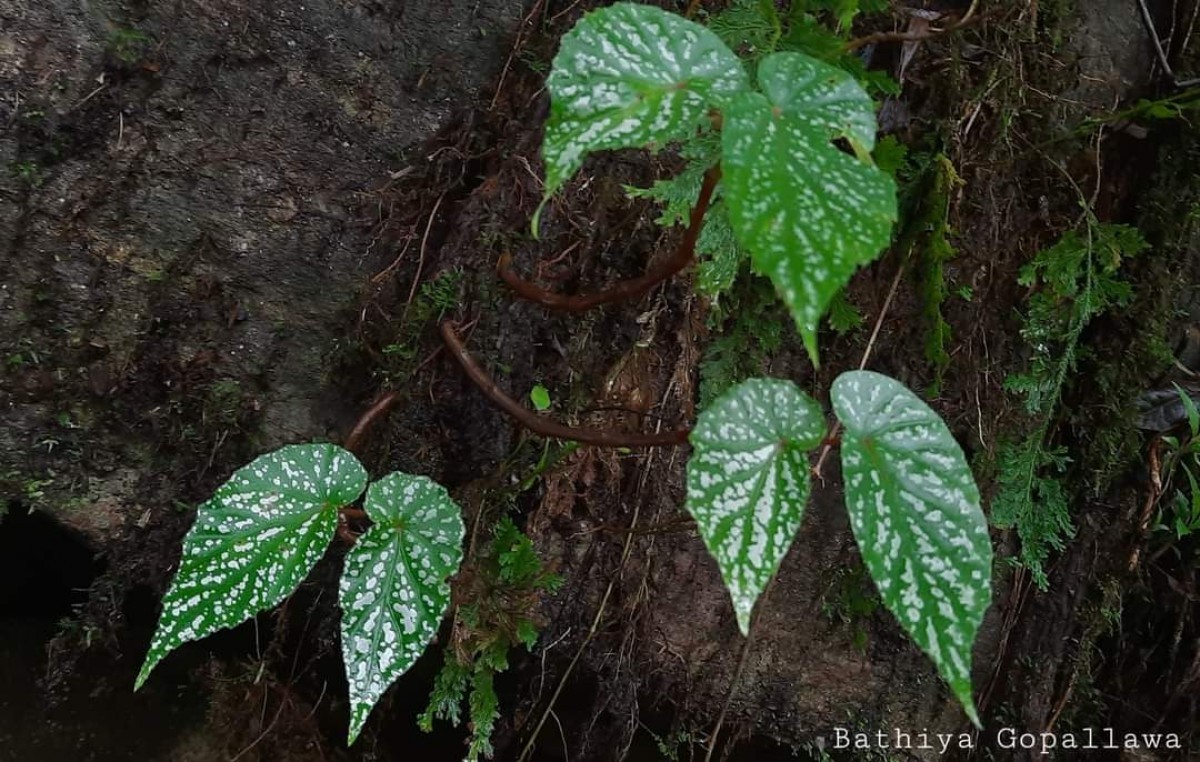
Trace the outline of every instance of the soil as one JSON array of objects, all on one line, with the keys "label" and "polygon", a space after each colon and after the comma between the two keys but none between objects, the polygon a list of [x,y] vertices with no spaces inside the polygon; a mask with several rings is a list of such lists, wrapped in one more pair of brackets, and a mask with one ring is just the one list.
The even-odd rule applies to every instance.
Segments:
[{"label": "soil", "polygon": [[[561,418],[599,428],[687,426],[695,417],[699,362],[714,330],[713,313],[684,274],[637,300],[568,317],[516,299],[495,276],[496,259],[511,252],[521,274],[564,293],[600,291],[670,254],[680,233],[656,226],[654,205],[624,194],[678,168],[677,156],[630,151],[594,157],[544,211],[539,239],[527,227],[541,195],[538,149],[548,105],[543,80],[558,37],[593,3],[491,1],[391,3],[363,0],[42,3],[0,0],[0,225],[0,496],[9,506],[0,530],[0,747],[17,759],[391,759],[417,748],[427,760],[460,757],[463,729],[415,730],[441,656],[435,648],[385,696],[358,745],[344,747],[346,706],[333,597],[342,551],[334,549],[281,610],[174,653],[139,694],[130,691],[195,504],[244,462],[285,442],[340,439],[380,391],[398,391],[399,403],[371,429],[362,459],[374,474],[400,468],[437,477],[482,527],[510,509],[565,584],[540,602],[541,636],[533,651],[515,650],[500,686],[496,758],[517,759],[561,679],[566,686],[536,744],[535,760],[703,759],[703,741],[723,716],[717,759],[818,759],[836,727],[974,733],[926,660],[873,599],[843,510],[835,458],[825,465],[799,536],[771,588],[747,652],[716,570],[682,507],[684,450],[578,450],[562,456],[524,490],[512,489],[545,455],[542,444],[495,408],[444,353],[420,286],[452,281],[467,347],[514,397],[542,383]],[[1107,0],[1072,8],[1061,2],[986,11],[977,25],[912,47],[902,93],[885,108],[887,130],[912,146],[939,146],[964,182],[950,200],[956,257],[946,265],[950,291],[970,286],[972,298],[947,300],[951,361],[932,404],[946,419],[990,491],[997,443],[1022,433],[1018,405],[1002,381],[1028,359],[1018,318],[1028,292],[1016,282],[1019,268],[1078,219],[1078,195],[1063,173],[1090,191],[1102,220],[1140,224],[1155,249],[1130,267],[1136,299],[1090,331],[1080,378],[1112,383],[1072,383],[1057,436],[1072,449],[1077,536],[1054,559],[1047,593],[1009,566],[997,566],[994,600],[975,651],[977,696],[988,727],[1172,729],[1197,742],[1195,576],[1182,556],[1130,571],[1147,480],[1144,442],[1128,421],[1138,393],[1165,382],[1152,348],[1175,340],[1197,316],[1192,292],[1200,233],[1182,221],[1200,196],[1200,136],[1183,121],[1072,132],[1087,120],[1166,92],[1134,4]],[[904,256],[892,251],[858,274],[847,293],[866,325],[845,335],[822,334],[822,368],[809,365],[793,335],[761,368],[824,398],[834,376],[857,364]],[[881,324],[870,366],[921,390],[933,385],[918,281],[909,273]],[[1111,628],[1113,596],[1147,624]],[[868,51],[871,65],[896,72],[897,44]],[[996,531],[998,554],[1012,555],[1016,537]],[[1156,19],[1187,10],[1159,1]]]}]

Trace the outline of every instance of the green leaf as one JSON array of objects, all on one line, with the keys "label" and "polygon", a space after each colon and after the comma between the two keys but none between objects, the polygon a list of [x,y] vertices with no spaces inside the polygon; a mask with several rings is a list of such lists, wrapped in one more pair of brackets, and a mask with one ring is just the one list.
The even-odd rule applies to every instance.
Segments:
[{"label": "green leaf", "polygon": [[714,299],[731,290],[747,254],[738,244],[730,223],[723,199],[717,198],[710,206],[696,244],[697,271],[696,276],[696,289],[702,294]]},{"label": "green leaf", "polygon": [[748,88],[745,71],[734,53],[712,32],[698,24],[650,5],[619,3],[587,14],[564,36],[547,82],[552,101],[542,149],[546,170],[545,198],[549,198],[581,165],[586,153],[608,149],[641,147],[652,143],[658,146],[692,136],[707,117],[709,109],[728,94]]},{"label": "green leaf", "polygon": [[1194,438],[1200,435],[1200,412],[1189,394],[1176,383],[1174,387],[1178,395],[1186,414],[1189,425],[1190,434]]},{"label": "green leaf", "polygon": [[800,524],[810,489],[807,453],[819,445],[825,432],[824,419],[819,405],[790,382],[776,379],[750,379],[734,387],[701,413],[690,438],[694,451],[687,465],[687,505],[710,552],[714,556],[730,594],[740,630],[747,635],[752,608],[781,562]]},{"label": "green leaf", "polygon": [[530,399],[536,410],[541,411],[545,411],[549,409],[551,405],[551,398],[547,389],[542,384],[536,384],[530,391]]},{"label": "green leaf", "polygon": [[836,18],[840,29],[849,30],[856,16],[861,12],[876,12],[888,8],[887,3],[876,0],[867,0],[863,2],[859,0],[817,0],[808,4],[809,8],[813,10],[823,9],[832,12]]},{"label": "green leaf", "polygon": [[866,567],[875,581],[885,605],[936,666],[976,725],[980,724],[971,693],[971,647],[991,597],[992,550],[976,484],[961,449],[939,416],[900,382],[870,371],[853,371],[838,376],[830,390],[833,407],[845,430],[841,451],[846,500],[852,527]]},{"label": "green leaf", "polygon": [[374,524],[359,539],[347,554],[340,587],[342,649],[348,681],[351,707],[349,743],[354,743],[369,713],[384,691],[414,664],[436,632],[451,599],[448,578],[457,572],[462,559],[463,525],[459,509],[442,486],[425,477],[394,472],[371,484],[364,507]]},{"label": "green leaf", "polygon": [[[732,226],[741,244],[749,250],[756,269],[769,277],[793,315],[811,359],[817,360],[816,332],[820,318],[833,297],[859,266],[873,260],[888,243],[896,214],[895,186],[892,178],[868,162],[876,130],[872,100],[855,80],[842,70],[799,53],[776,53],[763,60],[757,72],[764,94],[745,92],[733,96],[724,111],[723,148],[723,188]],[[854,149],[859,159],[838,149],[831,141],[843,137]]]},{"label": "green leaf", "polygon": [[1025,567],[1040,590],[1045,591],[1050,586],[1045,567],[1052,552],[1064,549],[1068,540],[1077,533],[1070,513],[1070,504],[1064,486],[1065,471],[1070,460],[1064,447],[1047,447],[1044,442],[1046,432],[1040,428],[1033,434],[1017,442],[1001,443],[997,453],[998,473],[989,513],[993,525],[999,529],[1015,528],[1020,539],[1020,554],[1014,561]]},{"label": "green leaf", "polygon": [[830,303],[827,321],[831,329],[839,335],[843,335],[860,327],[864,323],[864,318],[855,305],[850,301],[843,288],[836,293]]},{"label": "green leaf", "polygon": [[198,511],[195,523],[185,538],[179,569],[163,601],[163,611],[144,664],[136,680],[135,689],[140,688],[158,662],[179,645],[239,624],[263,610],[276,606],[299,585],[326,550],[336,528],[338,508],[357,500],[367,481],[366,471],[352,454],[332,444],[290,445],[261,456],[235,473]]}]

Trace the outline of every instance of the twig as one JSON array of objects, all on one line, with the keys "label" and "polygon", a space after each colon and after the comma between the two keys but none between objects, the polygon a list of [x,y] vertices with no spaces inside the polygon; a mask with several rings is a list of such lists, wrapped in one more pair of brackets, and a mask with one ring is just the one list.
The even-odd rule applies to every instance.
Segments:
[{"label": "twig", "polygon": [[88,102],[95,96],[105,89],[108,85],[103,82],[103,77],[101,77],[101,84],[76,103],[71,108],[72,110],[81,106]]},{"label": "twig", "polygon": [[902,263],[893,279],[883,306],[875,324],[867,345],[861,357],[858,370],[863,370],[868,363],[883,322],[888,312],[895,295],[900,280],[905,268]]},{"label": "twig", "polygon": [[440,326],[441,335],[448,349],[460,365],[466,374],[495,405],[505,411],[527,429],[543,437],[577,441],[582,443],[606,447],[626,447],[630,448],[681,445],[686,443],[690,429],[682,429],[652,434],[570,427],[531,411],[507,395],[475,361],[463,345],[456,332],[456,327],[452,321],[445,321]]},{"label": "twig", "polygon": [[1066,707],[1072,695],[1076,684],[1080,668],[1076,667],[1072,672],[1068,681],[1067,685],[1059,699],[1056,703],[1050,716],[1041,732],[1048,734],[1052,732],[1063,711]]},{"label": "twig", "polygon": [[1150,524],[1154,510],[1160,499],[1163,491],[1162,472],[1160,454],[1161,437],[1155,437],[1151,442],[1148,452],[1149,485],[1137,526],[1138,532],[1138,540],[1130,555],[1127,569],[1131,572],[1137,568],[1142,550],[1142,545],[1150,533]]},{"label": "twig", "polygon": [[1159,62],[1163,69],[1165,74],[1176,88],[1186,88],[1200,84],[1200,77],[1184,80],[1179,79],[1174,72],[1169,62],[1167,54],[1163,47],[1153,20],[1145,0],[1138,0],[1141,16],[1158,58]]},{"label": "twig", "polygon": [[405,307],[404,314],[406,314],[415,296],[417,288],[419,284],[425,260],[426,249],[432,225],[441,204],[445,197],[446,193],[444,190],[438,197],[428,218],[419,249],[419,254],[417,268],[412,281]]},{"label": "twig", "polygon": [[[287,698],[280,698],[280,705],[270,723],[253,741],[234,756],[230,758],[230,762],[235,762],[249,752],[269,735],[276,725],[288,703]],[[264,697],[269,695],[264,691]]]},{"label": "twig", "polygon": [[415,229],[408,234],[400,251],[389,265],[371,278],[371,284],[378,284],[387,278],[397,268],[398,268],[412,241]]},{"label": "twig", "polygon": [[[888,294],[877,318],[867,345],[861,357],[858,370],[863,370],[868,363],[885,317],[889,310],[905,267],[903,262],[898,269],[890,286]],[[821,469],[832,448],[838,443],[841,426],[840,421],[836,421],[826,438],[816,464],[811,471],[816,479],[821,479]]]},{"label": "twig", "polygon": [[512,256],[507,252],[502,255],[497,266],[500,277],[521,297],[550,308],[568,312],[583,312],[604,304],[638,297],[685,268],[693,261],[695,246],[715,187],[720,177],[720,169],[714,165],[705,175],[698,199],[691,212],[688,227],[682,240],[673,255],[658,266],[640,277],[625,281],[605,291],[584,295],[567,296],[548,291],[522,279],[511,270]]},{"label": "twig", "polygon": [[756,625],[765,607],[768,596],[775,583],[777,576],[773,574],[759,598],[753,612],[745,641],[738,662],[731,680],[730,687],[715,725],[710,734],[709,741],[705,756],[704,762],[710,762],[735,691],[748,662],[748,658],[756,630]]},{"label": "twig", "polygon": [[541,8],[544,0],[537,0],[522,22],[499,77],[493,97],[489,105],[489,112],[494,111],[501,93],[513,59],[522,44],[526,26],[532,21],[533,17]]},{"label": "twig", "polygon": [[890,42],[910,42],[921,41],[946,35],[959,30],[974,22],[975,13],[979,4],[979,0],[974,0],[962,18],[946,27],[938,29],[926,29],[915,32],[878,32],[853,39],[846,43],[845,47],[846,51],[854,51],[869,45]]}]

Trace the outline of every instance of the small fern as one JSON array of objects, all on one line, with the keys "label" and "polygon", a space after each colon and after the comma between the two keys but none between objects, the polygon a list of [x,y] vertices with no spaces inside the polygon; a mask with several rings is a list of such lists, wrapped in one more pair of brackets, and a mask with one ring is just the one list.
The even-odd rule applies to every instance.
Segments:
[{"label": "small fern", "polygon": [[1068,539],[1074,537],[1075,529],[1070,516],[1068,497],[1060,480],[1070,461],[1064,447],[1045,447],[1045,429],[1040,429],[1037,433],[1017,442],[1004,445],[999,452],[998,490],[991,507],[992,524],[1002,528],[1016,527],[1021,541],[1021,547],[1016,562],[1028,570],[1040,590],[1048,587],[1045,565],[1052,551],[1062,551]]},{"label": "small fern", "polygon": [[836,294],[830,303],[826,320],[831,330],[840,335],[844,335],[860,327],[864,321],[862,314],[854,304],[849,301],[844,289]]},{"label": "small fern", "polygon": [[776,50],[784,31],[782,20],[773,0],[734,0],[728,8],[710,18],[706,26],[751,66],[764,56]]},{"label": "small fern", "polygon": [[465,602],[457,610],[453,642],[445,649],[443,666],[436,679],[427,708],[418,719],[418,727],[427,732],[431,731],[435,719],[447,720],[456,725],[460,724],[462,704],[465,698],[471,735],[466,759],[472,761],[492,756],[491,736],[499,713],[499,700],[494,687],[495,675],[508,669],[508,651],[519,644],[531,649],[536,641],[538,628],[534,611],[542,592],[556,590],[560,582],[558,576],[545,569],[530,540],[507,516],[496,525],[492,541],[484,550],[472,571],[463,575],[466,580]]},{"label": "small fern", "polygon": [[[663,209],[656,221],[665,228],[688,223],[695,200],[699,194],[705,173],[720,160],[720,136],[708,130],[684,144],[680,153],[686,164],[684,169],[675,176],[657,181],[649,188],[626,187],[627,194],[634,198],[646,198],[663,204]],[[695,247],[698,262],[696,285],[699,292],[712,299],[717,299],[731,288],[744,261],[748,260],[748,253],[738,245],[718,186],[707,213]]]},{"label": "small fern", "polygon": [[722,310],[717,310],[713,322],[718,328],[704,352],[699,369],[700,380],[699,403],[702,409],[707,407],[727,390],[744,380],[762,372],[764,361],[782,346],[788,321],[779,306],[773,290],[765,279],[747,275],[739,279],[729,296],[729,301]]},{"label": "small fern", "polygon": [[1019,283],[1037,289],[1031,297],[1020,334],[1033,350],[1028,370],[1007,377],[1004,388],[1023,398],[1025,409],[1037,422],[1031,435],[1000,447],[998,489],[990,515],[995,527],[1016,528],[1022,547],[1017,562],[1028,569],[1040,589],[1048,588],[1045,564],[1052,550],[1061,550],[1075,531],[1070,515],[1068,496],[1059,480],[1070,462],[1065,448],[1050,443],[1054,420],[1068,379],[1080,358],[1082,333],[1092,320],[1109,310],[1127,305],[1132,296],[1132,288],[1117,272],[1123,260],[1141,252],[1146,245],[1139,232],[1130,226],[1098,223],[1089,215],[1084,233],[1068,232],[1054,245],[1042,251],[1020,271]]},{"label": "small fern", "polygon": [[851,61],[857,57],[845,52],[845,35],[859,13],[884,12],[889,8],[887,0],[794,0],[785,11],[780,12],[774,0],[734,0],[727,8],[709,19],[707,26],[752,68],[763,56],[776,51],[801,52],[829,62],[853,68],[856,75],[866,67]]}]

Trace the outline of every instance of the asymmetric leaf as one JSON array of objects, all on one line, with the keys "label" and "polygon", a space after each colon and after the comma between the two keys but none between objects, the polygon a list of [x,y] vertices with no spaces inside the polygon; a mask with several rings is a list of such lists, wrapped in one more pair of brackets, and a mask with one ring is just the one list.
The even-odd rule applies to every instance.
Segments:
[{"label": "asymmetric leaf", "polygon": [[354,743],[369,713],[384,691],[416,661],[436,632],[451,599],[448,578],[457,572],[462,559],[463,525],[460,510],[443,487],[425,477],[394,472],[371,484],[364,507],[374,524],[357,541],[346,557],[340,588],[342,649],[349,687],[351,709],[349,743]]},{"label": "asymmetric leaf", "polygon": [[640,147],[653,143],[659,145],[691,137],[723,95],[748,88],[746,74],[736,55],[712,32],[698,24],[650,5],[619,3],[587,13],[564,37],[546,83],[551,95],[551,108],[542,150],[546,168],[546,198],[579,168],[587,152],[609,149]]},{"label": "asymmetric leaf", "polygon": [[163,601],[163,611],[143,667],[137,678],[135,689],[143,684],[157,663],[179,645],[236,625],[266,609],[276,606],[300,584],[324,553],[335,531],[338,508],[357,499],[366,485],[367,473],[352,454],[332,444],[290,445],[259,457],[238,471],[198,509],[195,524],[185,538],[180,567]]},{"label": "asymmetric leaf", "polygon": [[[847,72],[799,53],[776,53],[764,59],[757,70],[762,93],[744,92],[733,95],[723,109],[723,188],[731,223],[740,243],[750,251],[755,268],[770,278],[792,314],[811,358],[817,360],[816,329],[828,303],[859,266],[872,261],[888,243],[897,212],[893,179],[868,162],[875,135],[874,107],[869,96]],[[858,157],[840,150],[832,141],[845,138]]]},{"label": "asymmetric leaf", "polygon": [[747,635],[752,607],[778,567],[799,528],[810,489],[807,453],[819,445],[825,432],[824,418],[818,404],[789,381],[774,379],[751,379],[732,388],[701,413],[690,437],[694,450],[687,467],[687,506],[729,589],[740,630]]},{"label": "asymmetric leaf", "polygon": [[933,662],[977,726],[979,721],[971,696],[971,647],[991,597],[992,550],[976,484],[961,449],[939,416],[899,382],[874,372],[858,371],[841,374],[830,391],[834,410],[845,428],[841,451],[846,501],[852,527],[865,564],[879,590],[883,602]]}]

